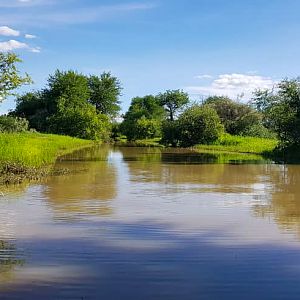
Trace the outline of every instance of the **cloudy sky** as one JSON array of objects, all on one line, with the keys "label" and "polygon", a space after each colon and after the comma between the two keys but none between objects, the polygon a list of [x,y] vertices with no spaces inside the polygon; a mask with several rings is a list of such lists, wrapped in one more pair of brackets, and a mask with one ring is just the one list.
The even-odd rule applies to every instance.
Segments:
[{"label": "cloudy sky", "polygon": [[[22,69],[31,75],[35,84],[25,89],[33,89],[43,87],[49,74],[53,73],[56,69],[74,69],[87,74],[99,74],[105,70],[110,71],[120,79],[123,85],[123,110],[127,109],[131,98],[135,96],[161,92],[167,89],[184,89],[195,99],[201,99],[208,95],[228,95],[235,98],[249,99],[252,91],[257,88],[271,88],[277,80],[287,77],[294,77],[300,75],[299,61],[300,39],[300,1],[292,0],[135,0],[0,0],[0,51],[16,51],[24,61]],[[13,101],[9,100],[0,105],[1,112],[14,107]]]}]

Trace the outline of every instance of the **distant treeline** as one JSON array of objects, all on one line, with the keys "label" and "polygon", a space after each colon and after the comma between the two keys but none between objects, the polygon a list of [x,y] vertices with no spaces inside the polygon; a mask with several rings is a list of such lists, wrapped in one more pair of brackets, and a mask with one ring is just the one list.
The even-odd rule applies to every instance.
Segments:
[{"label": "distant treeline", "polygon": [[[119,79],[110,74],[105,72],[99,76],[86,76],[75,71],[57,71],[49,77],[46,87],[41,90],[27,93],[16,97],[16,109],[7,116],[0,116],[0,131],[21,131],[29,128],[40,132],[61,134],[88,139],[103,140],[126,138],[130,141],[153,138],[160,138],[162,144],[169,146],[181,146],[186,147],[198,144],[210,144],[216,142],[222,134],[227,133],[233,135],[271,138],[278,139],[282,148],[298,148],[300,144],[300,79],[284,80],[271,90],[256,90],[251,101],[247,103],[238,102],[224,96],[211,96],[200,103],[192,102],[186,92],[179,90],[169,90],[159,94],[133,98],[129,109],[124,115],[120,117],[120,97],[122,89]],[[16,55],[0,53],[0,100],[12,94],[11,91],[23,84],[30,83],[28,75],[21,77],[15,65],[19,60]],[[121,124],[115,121],[122,119]]]}]

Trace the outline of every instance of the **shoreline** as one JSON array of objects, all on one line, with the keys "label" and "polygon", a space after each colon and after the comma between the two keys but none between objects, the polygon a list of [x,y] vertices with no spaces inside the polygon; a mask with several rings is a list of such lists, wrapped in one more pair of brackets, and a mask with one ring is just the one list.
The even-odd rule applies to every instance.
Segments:
[{"label": "shoreline", "polygon": [[57,159],[61,156],[73,152],[73,151],[93,146],[95,142],[65,136],[49,134],[31,133],[26,133],[12,134],[0,133],[0,185],[19,184],[26,180],[38,180],[50,174],[52,167]]}]

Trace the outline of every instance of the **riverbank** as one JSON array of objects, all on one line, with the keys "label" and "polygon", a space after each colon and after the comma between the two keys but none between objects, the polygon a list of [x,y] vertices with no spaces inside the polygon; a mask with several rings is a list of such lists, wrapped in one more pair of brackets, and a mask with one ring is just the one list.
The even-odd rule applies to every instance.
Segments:
[{"label": "riverbank", "polygon": [[49,134],[31,133],[9,134],[4,134],[0,133],[0,184],[19,183],[26,179],[37,179],[49,173],[51,166],[60,155],[66,154],[80,148],[87,147],[94,143],[91,141],[64,136]]},{"label": "riverbank", "polygon": [[227,134],[222,135],[214,144],[208,145],[198,145],[194,147],[195,150],[200,151],[208,151],[223,152],[242,153],[249,154],[264,155],[271,156],[274,151],[278,145],[278,141],[274,139],[260,138],[254,137],[234,136]]},{"label": "riverbank", "polygon": [[[197,145],[191,148],[196,151],[207,152],[223,152],[243,154],[266,155],[270,156],[274,151],[278,145],[278,141],[273,139],[261,138],[254,137],[234,136],[227,134],[223,134],[214,144],[208,145]],[[126,139],[120,140],[115,143],[117,146],[132,147],[164,147],[160,142],[160,138],[155,138],[151,139],[148,139],[132,141],[127,141]]]}]

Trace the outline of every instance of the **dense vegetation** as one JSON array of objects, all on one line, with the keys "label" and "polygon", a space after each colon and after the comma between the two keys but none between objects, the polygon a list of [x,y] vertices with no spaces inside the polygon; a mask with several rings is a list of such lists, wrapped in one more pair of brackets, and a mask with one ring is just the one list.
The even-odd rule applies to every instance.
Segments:
[{"label": "dense vegetation", "polygon": [[16,103],[16,108],[12,115],[28,119],[30,128],[35,129],[40,132],[60,134],[72,136],[86,139],[101,140],[108,140],[111,130],[111,124],[112,118],[116,116],[120,108],[118,99],[121,91],[121,87],[119,81],[109,73],[103,73],[100,77],[94,76],[86,76],[73,71],[61,71],[57,70],[54,75],[49,76],[47,87],[42,90],[25,94],[17,98]]},{"label": "dense vegetation", "polygon": [[[275,145],[281,151],[292,150],[297,153],[300,146],[300,79],[284,80],[271,90],[256,91],[251,102],[245,103],[235,101],[227,97],[213,96],[207,98],[201,103],[192,103],[187,94],[180,90],[169,90],[159,94],[133,98],[129,109],[123,116],[123,120],[120,124],[115,121],[119,114],[121,108],[119,99],[122,88],[119,80],[109,73],[105,72],[99,76],[87,76],[74,71],[57,71],[49,76],[46,87],[38,91],[33,91],[16,97],[16,109],[7,116],[0,116],[0,132],[25,132],[29,129],[44,133],[51,133],[71,136],[92,140],[121,140],[125,138],[130,142],[134,142],[142,140],[155,140],[166,146],[177,146],[188,147],[198,145],[203,148],[220,149],[224,147],[233,151],[254,153],[271,152]],[[13,93],[16,87],[32,82],[26,73],[23,77],[16,67],[16,63],[21,62],[15,54],[0,54],[0,96],[1,100]]]}]

